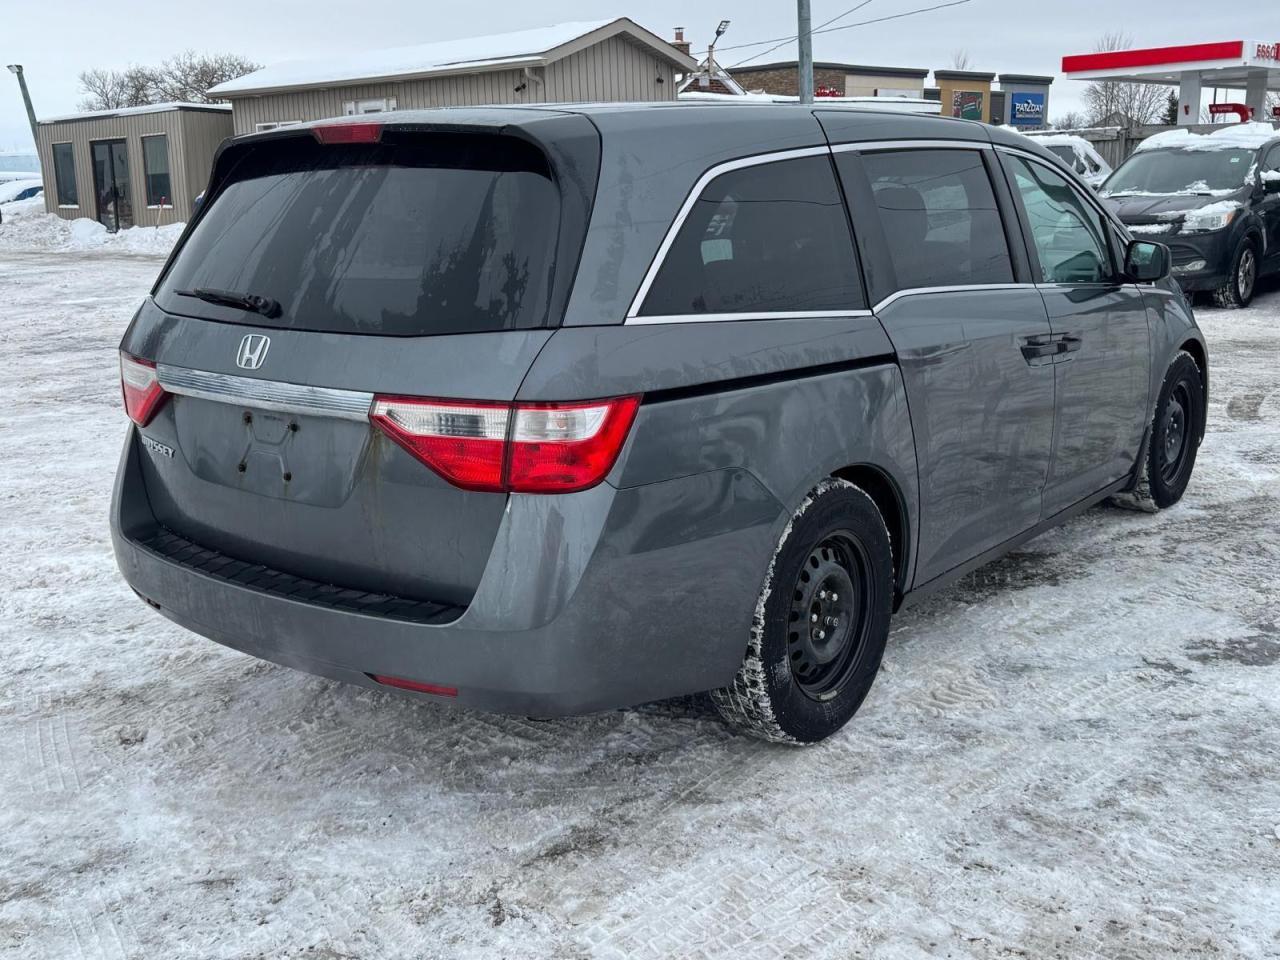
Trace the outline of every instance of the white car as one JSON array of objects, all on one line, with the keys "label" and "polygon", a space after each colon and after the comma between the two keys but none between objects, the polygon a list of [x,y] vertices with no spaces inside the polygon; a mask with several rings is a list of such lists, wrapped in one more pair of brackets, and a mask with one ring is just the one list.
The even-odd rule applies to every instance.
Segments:
[{"label": "white car", "polygon": [[1051,131],[1025,134],[1056,155],[1092,187],[1096,190],[1111,173],[1113,169],[1088,140],[1075,134]]},{"label": "white car", "polygon": [[23,179],[0,183],[0,204],[15,201],[28,199],[43,194],[43,182],[39,179]]}]

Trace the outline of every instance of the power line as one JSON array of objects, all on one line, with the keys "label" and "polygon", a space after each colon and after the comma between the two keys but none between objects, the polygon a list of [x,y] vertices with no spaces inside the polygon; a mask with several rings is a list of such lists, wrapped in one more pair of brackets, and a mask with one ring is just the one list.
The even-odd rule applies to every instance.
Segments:
[{"label": "power line", "polygon": [[[813,34],[839,31],[866,25],[890,21],[940,9],[962,5],[970,2],[970,0],[950,0],[950,2],[941,3],[926,7],[849,24],[812,31]],[[780,46],[794,41],[798,39],[797,35],[783,38],[777,38],[722,48],[724,50],[742,49],[774,43]],[[764,54],[759,54],[748,58],[732,65],[728,69],[739,66]]]},{"label": "power line", "polygon": [[[810,33],[821,32],[821,29],[847,16],[868,5],[873,0],[864,0],[841,14],[821,24]],[[783,40],[767,50],[734,64],[735,67],[766,55],[799,38],[795,36]],[[746,44],[735,47],[730,47],[725,49],[738,49],[757,45],[759,44]],[[772,41],[763,41],[767,43]]]}]

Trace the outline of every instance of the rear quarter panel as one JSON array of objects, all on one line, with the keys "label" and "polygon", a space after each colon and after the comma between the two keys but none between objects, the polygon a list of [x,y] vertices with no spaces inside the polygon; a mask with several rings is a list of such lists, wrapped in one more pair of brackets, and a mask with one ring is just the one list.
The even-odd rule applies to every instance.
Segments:
[{"label": "rear quarter panel", "polygon": [[[676,478],[730,473],[751,478],[752,483],[709,486],[723,499],[716,510],[733,513],[739,497],[755,505],[754,485],[764,489],[778,505],[771,545],[806,493],[821,479],[849,466],[875,466],[895,487],[906,518],[904,572],[914,561],[918,509],[915,446],[902,381],[888,337],[873,316],[834,319],[745,321],[563,329],[555,333],[534,364],[520,391],[521,400],[572,399],[643,393],[646,399],[610,482],[623,489],[660,484]],[[751,569],[763,577],[769,553],[752,559]],[[667,513],[662,523],[681,523],[679,517]]]}]

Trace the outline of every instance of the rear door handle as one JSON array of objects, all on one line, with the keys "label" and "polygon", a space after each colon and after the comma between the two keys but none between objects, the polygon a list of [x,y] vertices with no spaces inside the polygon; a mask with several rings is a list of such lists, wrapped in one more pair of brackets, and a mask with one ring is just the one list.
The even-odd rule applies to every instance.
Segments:
[{"label": "rear door handle", "polygon": [[1029,364],[1036,365],[1047,361],[1059,351],[1059,344],[1049,335],[1037,335],[1024,338],[1024,342],[1020,348],[1024,357]]},{"label": "rear door handle", "polygon": [[1078,351],[1081,347],[1081,337],[1071,334],[1056,334],[1052,335],[1039,335],[1027,337],[1020,349],[1029,364],[1036,365],[1045,362],[1058,362],[1069,359],[1068,354]]}]

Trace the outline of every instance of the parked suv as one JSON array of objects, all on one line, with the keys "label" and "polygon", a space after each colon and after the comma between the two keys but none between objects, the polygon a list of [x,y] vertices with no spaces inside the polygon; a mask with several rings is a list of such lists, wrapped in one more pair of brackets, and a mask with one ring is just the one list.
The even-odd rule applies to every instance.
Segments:
[{"label": "parked suv", "polygon": [[1100,190],[1133,235],[1168,243],[1173,254],[1173,274],[1185,291],[1208,291],[1220,307],[1239,307],[1251,303],[1259,277],[1280,271],[1280,132],[1265,122],[1225,126],[1206,135],[1176,129],[1150,137],[1105,182]]},{"label": "parked suv", "polygon": [[843,726],[867,694],[882,658],[891,612],[1111,495],[1162,508],[1182,497],[1204,432],[1206,348],[1159,244],[1132,240],[1077,178],[1025,138],[966,121],[825,107],[675,104],[456,109],[293,127],[229,141],[218,154],[205,202],[122,339],[121,370],[129,427],[110,513],[117,562],[132,588],[167,617],[221,643],[307,672],[489,710],[540,716],[580,713],[708,690],[728,720],[772,741],[815,742]]}]

